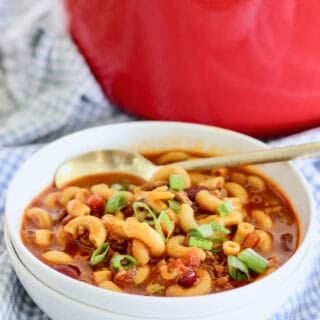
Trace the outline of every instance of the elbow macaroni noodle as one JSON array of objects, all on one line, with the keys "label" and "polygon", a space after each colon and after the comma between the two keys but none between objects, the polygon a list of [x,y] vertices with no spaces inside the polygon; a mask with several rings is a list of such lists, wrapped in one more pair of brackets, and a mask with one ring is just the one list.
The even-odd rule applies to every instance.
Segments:
[{"label": "elbow macaroni noodle", "polygon": [[[92,177],[84,177],[61,189],[51,186],[36,197],[25,210],[21,231],[22,240],[32,253],[49,266],[64,274],[107,290],[137,294],[163,296],[190,296],[214,293],[244,285],[260,279],[277,269],[292,255],[299,242],[299,224],[292,208],[277,186],[258,173],[242,168],[223,168],[208,170],[204,172],[189,171],[169,163],[198,157],[200,155],[183,150],[173,150],[168,152],[147,155],[151,161],[164,166],[156,172],[150,181],[140,184],[128,177],[115,174],[102,174]],[[254,274],[244,281],[238,282],[232,278],[228,268],[228,256],[237,257],[240,252],[247,248],[251,248],[271,262],[263,274]],[[173,190],[169,178],[172,174],[181,176],[183,183],[182,190]],[[227,203],[231,206],[226,213],[221,212],[221,207]]]},{"label": "elbow macaroni noodle", "polygon": [[106,238],[107,232],[102,220],[96,217],[88,215],[89,216],[78,216],[74,218],[65,225],[64,230],[66,232],[70,234],[75,238],[77,238],[77,236],[78,232],[81,227],[87,229],[89,233],[89,240],[97,247],[104,243]]},{"label": "elbow macaroni noodle", "polygon": [[197,226],[197,223],[194,216],[194,211],[191,206],[188,205],[183,203],[180,207],[180,208],[177,214],[179,224],[182,230],[187,233],[189,229]]},{"label": "elbow macaroni noodle", "polygon": [[222,246],[223,252],[226,256],[231,256],[229,255],[235,256],[239,253],[241,248],[239,243],[232,241],[225,241]]},{"label": "elbow macaroni noodle", "polygon": [[146,223],[140,223],[137,219],[132,217],[133,218],[128,218],[125,222],[124,227],[124,231],[126,235],[130,238],[137,239],[144,243],[148,248],[150,255],[155,257],[162,256],[165,251],[165,245],[160,235],[151,226]]}]

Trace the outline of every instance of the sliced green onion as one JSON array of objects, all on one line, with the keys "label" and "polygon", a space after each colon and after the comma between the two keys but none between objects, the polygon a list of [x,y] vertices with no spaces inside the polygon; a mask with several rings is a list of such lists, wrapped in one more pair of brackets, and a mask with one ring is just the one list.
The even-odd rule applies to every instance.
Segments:
[{"label": "sliced green onion", "polygon": [[181,205],[178,201],[174,200],[168,200],[169,208],[173,210],[173,211],[177,213],[179,210],[181,206]]},{"label": "sliced green onion", "polygon": [[189,243],[187,244],[191,247],[196,247],[207,250],[211,250],[213,245],[212,241],[205,239],[197,237],[192,236],[189,239]]},{"label": "sliced green onion", "polygon": [[247,248],[240,252],[238,255],[239,260],[246,264],[248,268],[258,273],[262,273],[267,269],[269,262],[269,261],[252,249],[251,248]]},{"label": "sliced green onion", "polygon": [[226,201],[219,205],[217,209],[221,217],[225,216],[229,214],[233,211],[234,211],[234,207],[230,201],[228,200],[226,200]]},{"label": "sliced green onion", "polygon": [[114,184],[112,184],[110,188],[114,190],[122,191],[126,190],[124,186],[120,184],[116,183]]},{"label": "sliced green onion", "polygon": [[191,236],[203,238],[207,238],[213,235],[213,229],[211,225],[212,224],[205,224],[195,227],[189,229],[188,231]]},{"label": "sliced green onion", "polygon": [[156,223],[157,219],[155,214],[152,210],[146,203],[142,202],[135,202],[134,201],[133,206],[134,213],[139,222],[145,222],[151,225],[157,224]]},{"label": "sliced green onion", "polygon": [[184,189],[184,184],[183,177],[181,175],[177,174],[171,174],[169,177],[169,187],[174,190],[179,191]]},{"label": "sliced green onion", "polygon": [[111,266],[115,269],[119,269],[124,268],[122,269],[127,269],[131,268],[137,264],[137,260],[133,257],[129,255],[125,255],[119,254],[115,256],[114,256],[111,261]]},{"label": "sliced green onion", "polygon": [[[156,231],[160,234],[161,238],[166,242],[168,240],[172,233],[174,228],[174,225],[172,221],[166,211],[162,211],[159,216],[156,222],[155,227]],[[163,229],[165,229],[166,233],[166,237],[164,234]]]},{"label": "sliced green onion", "polygon": [[227,259],[228,267],[228,271],[231,277],[235,280],[239,281],[247,279],[250,277],[248,269],[246,265],[240,260],[237,257],[233,256],[228,256]]},{"label": "sliced green onion", "polygon": [[90,264],[94,265],[99,263],[103,261],[104,260],[109,249],[109,243],[106,242],[101,245],[93,252],[91,257],[90,260]]},{"label": "sliced green onion", "polygon": [[205,224],[192,228],[189,229],[189,234],[192,236],[203,238],[209,238],[215,233],[213,232],[217,232],[221,234],[228,234],[231,232],[230,231],[220,224],[215,222],[212,222],[208,224]]},{"label": "sliced green onion", "polygon": [[126,193],[122,192],[119,192],[119,193],[112,195],[108,200],[106,204],[106,210],[111,213],[113,213],[119,210],[126,205],[127,201],[127,197]]},{"label": "sliced green onion", "polygon": [[229,234],[230,232],[230,230],[229,230],[220,224],[216,222],[211,222],[211,226],[214,232],[217,232],[223,234]]}]

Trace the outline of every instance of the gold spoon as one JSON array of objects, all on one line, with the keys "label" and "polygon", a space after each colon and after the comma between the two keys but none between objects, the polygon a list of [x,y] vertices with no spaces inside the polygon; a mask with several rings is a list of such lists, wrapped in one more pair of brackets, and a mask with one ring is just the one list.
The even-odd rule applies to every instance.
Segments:
[{"label": "gold spoon", "polygon": [[[162,166],[157,166],[139,154],[134,152],[123,150],[98,150],[77,156],[68,160],[59,166],[55,173],[54,181],[56,186],[59,188],[80,177],[101,173],[106,173],[119,172],[137,176],[147,181]],[[197,170],[201,171],[221,167],[231,167],[290,160],[299,158],[316,157],[320,155],[320,142],[309,143],[285,147],[272,148],[270,149],[219,156],[176,162],[175,165],[182,167],[188,170]]]}]

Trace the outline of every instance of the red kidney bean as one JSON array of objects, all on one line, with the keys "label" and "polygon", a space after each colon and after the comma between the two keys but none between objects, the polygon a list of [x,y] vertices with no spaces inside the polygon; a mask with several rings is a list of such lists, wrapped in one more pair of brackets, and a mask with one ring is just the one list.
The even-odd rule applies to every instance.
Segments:
[{"label": "red kidney bean", "polygon": [[58,265],[54,266],[54,269],[63,274],[72,278],[77,279],[79,278],[80,274],[80,272],[78,268],[74,266],[69,265],[65,265],[61,264],[63,265]]},{"label": "red kidney bean", "polygon": [[197,275],[196,274],[194,271],[188,271],[184,273],[179,277],[178,284],[184,287],[190,287],[196,283],[198,279]]}]

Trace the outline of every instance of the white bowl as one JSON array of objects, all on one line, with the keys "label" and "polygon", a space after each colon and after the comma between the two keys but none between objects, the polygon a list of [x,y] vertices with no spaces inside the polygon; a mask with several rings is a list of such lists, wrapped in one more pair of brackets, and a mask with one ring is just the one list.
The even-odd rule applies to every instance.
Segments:
[{"label": "white bowl", "polygon": [[282,163],[257,166],[260,170],[277,183],[285,192],[299,214],[301,225],[301,243],[294,255],[279,269],[267,277],[244,287],[221,293],[197,297],[179,298],[148,297],[114,292],[92,286],[67,277],[49,268],[30,253],[23,244],[20,238],[20,228],[23,211],[30,201],[52,181],[55,170],[60,163],[73,156],[96,149],[107,148],[129,149],[142,151],[181,148],[194,150],[213,151],[228,153],[267,148],[264,144],[247,136],[223,129],[200,125],[170,122],[135,122],[97,127],[72,134],[50,144],[31,157],[20,169],[15,176],[8,190],[6,205],[6,215],[11,240],[20,258],[32,273],[47,285],[57,291],[74,299],[98,308],[105,309],[123,315],[160,319],[188,319],[212,317],[225,320],[250,314],[253,319],[266,319],[282,305],[305,272],[303,265],[312,242],[312,229],[314,214],[312,198],[303,177],[288,163]]}]

